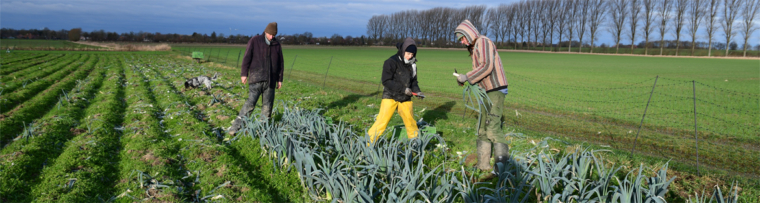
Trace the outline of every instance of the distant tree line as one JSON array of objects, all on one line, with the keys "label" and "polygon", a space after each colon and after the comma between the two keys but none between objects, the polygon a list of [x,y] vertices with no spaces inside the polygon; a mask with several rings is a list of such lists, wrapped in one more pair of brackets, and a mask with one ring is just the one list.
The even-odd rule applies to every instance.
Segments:
[{"label": "distant tree line", "polygon": [[[658,49],[661,56],[664,48],[675,49],[677,56],[679,49],[690,48],[692,56],[695,49],[708,49],[708,55],[712,55],[713,49],[724,50],[727,56],[729,50],[741,47],[746,57],[746,51],[752,47],[747,42],[757,28],[756,23],[760,6],[760,0],[524,0],[510,4],[502,4],[496,7],[472,6],[461,8],[451,8],[439,7],[426,10],[406,10],[387,15],[376,15],[370,18],[367,24],[367,34],[370,44],[388,45],[407,37],[415,38],[423,46],[447,47],[457,46],[453,34],[455,27],[465,19],[470,20],[482,34],[489,36],[499,47],[506,48],[557,51],[562,47],[566,47],[566,51],[582,51],[581,47],[590,47],[589,52],[593,52],[600,34],[606,31],[613,35],[615,52],[618,53],[621,46],[631,47],[631,54],[635,48],[644,48],[644,54],[652,54],[649,49]],[[742,44],[738,44],[737,35],[741,35]],[[698,34],[699,29],[704,30],[705,36]],[[687,36],[690,40],[681,40]]]},{"label": "distant tree line", "polygon": [[[66,40],[75,41],[84,40],[88,41],[135,42],[155,42],[178,43],[221,43],[246,44],[252,36],[239,34],[233,35],[218,34],[214,31],[210,35],[206,34],[193,33],[192,35],[168,33],[164,34],[158,32],[154,33],[144,32],[127,32],[123,33],[109,32],[102,30],[97,30],[90,32],[82,31],[81,28],[75,28],[68,30],[51,30],[47,28],[41,29],[20,29],[2,28],[0,31],[0,38],[7,39],[11,38],[24,39],[33,39]],[[314,37],[311,32],[305,32],[301,34],[281,34],[277,36],[281,43],[288,45],[336,45],[349,46],[354,45],[358,46],[363,45],[368,45],[368,39],[364,36],[343,36],[339,34],[335,34],[330,37]]]}]

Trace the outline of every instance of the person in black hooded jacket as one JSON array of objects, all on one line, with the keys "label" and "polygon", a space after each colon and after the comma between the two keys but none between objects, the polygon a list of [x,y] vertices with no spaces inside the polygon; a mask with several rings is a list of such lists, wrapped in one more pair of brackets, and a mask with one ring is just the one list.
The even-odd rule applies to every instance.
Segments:
[{"label": "person in black hooded jacket", "polygon": [[370,141],[374,142],[379,135],[383,134],[395,110],[397,110],[405,125],[409,139],[416,138],[419,132],[416,122],[413,117],[412,104],[411,100],[412,96],[424,97],[418,85],[417,79],[416,62],[416,58],[417,48],[412,38],[406,38],[403,43],[397,44],[398,52],[384,62],[381,80],[384,87],[382,100],[379,113],[374,124],[367,132],[370,137]]}]

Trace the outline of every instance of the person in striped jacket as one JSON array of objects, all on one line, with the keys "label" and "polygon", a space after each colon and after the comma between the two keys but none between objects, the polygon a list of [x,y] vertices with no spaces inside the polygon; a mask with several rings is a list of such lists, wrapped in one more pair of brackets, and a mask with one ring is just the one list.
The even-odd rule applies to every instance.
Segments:
[{"label": "person in striped jacket", "polygon": [[475,84],[486,91],[488,96],[492,103],[492,106],[486,105],[485,111],[481,111],[481,121],[477,141],[477,149],[478,161],[477,166],[480,170],[487,171],[493,170],[490,164],[491,152],[491,147],[493,144],[493,152],[496,163],[502,162],[505,165],[509,157],[509,152],[508,141],[503,131],[502,121],[503,115],[504,102],[507,91],[507,82],[501,60],[495,44],[486,36],[480,35],[475,26],[469,20],[465,20],[456,27],[455,33],[457,40],[467,47],[472,61],[472,70],[464,74],[457,75],[457,82],[461,85],[467,82],[474,85]]}]

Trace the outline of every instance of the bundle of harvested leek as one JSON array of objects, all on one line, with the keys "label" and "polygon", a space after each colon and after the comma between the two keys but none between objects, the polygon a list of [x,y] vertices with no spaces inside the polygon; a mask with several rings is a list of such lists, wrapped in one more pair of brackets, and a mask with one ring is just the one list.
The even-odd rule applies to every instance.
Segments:
[{"label": "bundle of harvested leek", "polygon": [[[482,122],[483,116],[487,114],[492,105],[492,103],[485,90],[474,84],[470,84],[466,82],[464,83],[463,96],[464,103],[466,107],[470,109],[479,113],[478,118],[478,123],[477,130],[479,131],[481,120]],[[453,75],[458,77],[458,72]],[[463,117],[464,119],[464,112]]]}]

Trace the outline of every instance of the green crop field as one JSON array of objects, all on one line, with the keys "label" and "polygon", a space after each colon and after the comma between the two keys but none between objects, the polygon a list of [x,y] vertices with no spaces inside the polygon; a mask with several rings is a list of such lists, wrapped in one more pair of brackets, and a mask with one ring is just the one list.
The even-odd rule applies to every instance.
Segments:
[{"label": "green crop field", "polygon": [[48,40],[26,39],[2,39],[0,42],[0,47],[4,51],[9,49],[14,50],[93,50],[106,49],[101,47],[86,45],[74,43],[67,40]]},{"label": "green crop field", "polygon": [[[759,199],[760,129],[760,61],[754,60],[698,59],[501,52],[510,85],[504,123],[511,135],[513,155],[531,173],[515,171],[520,177],[500,177],[489,184],[473,187],[467,178],[480,175],[466,158],[473,153],[476,115],[470,110],[465,111],[461,88],[454,83],[453,71],[466,72],[471,66],[467,52],[461,49],[420,49],[418,71],[421,88],[429,98],[415,101],[415,118],[421,118],[437,127],[437,135],[424,135],[424,140],[444,139],[441,144],[406,155],[414,167],[367,171],[374,167],[366,149],[361,135],[372,123],[379,106],[379,75],[383,61],[396,51],[390,48],[323,47],[284,47],[286,69],[284,88],[278,91],[274,124],[254,122],[250,131],[231,139],[222,132],[234,118],[248,92],[239,82],[239,46],[174,46],[175,53],[157,52],[94,52],[18,51],[0,54],[0,180],[0,198],[3,202],[98,201],[130,202],[143,200],[176,201],[228,201],[295,202],[366,197],[344,189],[356,180],[378,177],[365,188],[381,194],[367,194],[373,201],[391,201],[391,196],[436,201],[453,198],[457,202],[489,194],[506,199],[509,195],[486,189],[501,188],[502,180],[529,179],[523,187],[535,190],[506,189],[531,203],[555,193],[563,202],[568,188],[582,186],[572,168],[556,160],[595,161],[588,177],[594,184],[609,180],[611,194],[624,194],[631,186],[654,189],[658,186],[626,182],[656,176],[665,179],[676,178],[664,196],[667,201],[683,202],[706,189],[708,196],[717,184],[727,196],[735,180],[742,189],[739,193],[740,202],[753,202]],[[212,89],[182,89],[185,78],[220,73],[221,78]],[[204,51],[205,63],[195,64],[189,57],[191,51]],[[412,148],[389,143],[377,149],[397,149],[406,154]],[[567,181],[552,181],[551,176],[561,174],[568,169]],[[325,132],[294,123],[310,124],[329,127]],[[402,185],[419,193],[392,193]],[[309,151],[291,150],[292,143],[308,147]],[[395,116],[389,126],[402,125],[400,118]],[[698,145],[694,138],[695,102]],[[604,179],[603,173],[611,173],[620,180]],[[392,171],[429,174],[436,175],[403,175]],[[310,114],[302,109],[323,109],[317,114]],[[646,114],[641,131],[637,133],[645,108]],[[343,154],[339,146],[355,149]],[[699,168],[696,164],[696,145],[699,149]],[[627,156],[635,143],[634,157]],[[543,163],[556,167],[545,170]],[[313,120],[295,122],[299,117]],[[603,151],[578,151],[586,148]],[[581,190],[569,194],[586,194]]]},{"label": "green crop field", "polygon": [[[701,165],[745,174],[760,175],[760,104],[760,60],[671,58],[599,55],[500,52],[510,86],[510,93],[507,97],[506,125],[520,127],[628,151],[637,141],[637,152],[696,165],[697,141],[701,155]],[[396,51],[390,48],[292,47],[284,50],[287,77],[325,86],[329,89],[342,89],[365,95],[377,93],[382,90],[378,83],[383,61]],[[458,113],[463,112],[462,89],[455,84],[452,72],[456,69],[461,73],[470,70],[471,63],[466,51],[459,49],[423,49],[418,54],[418,68],[420,87],[430,97],[421,103],[431,108],[457,109]],[[175,47],[180,51],[205,51],[212,61],[236,67],[242,47]],[[647,115],[644,119],[642,130],[638,132],[645,109]],[[422,116],[427,120],[435,121],[439,118]],[[695,140],[695,105],[697,136]]]}]

